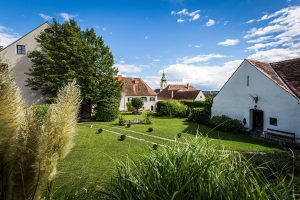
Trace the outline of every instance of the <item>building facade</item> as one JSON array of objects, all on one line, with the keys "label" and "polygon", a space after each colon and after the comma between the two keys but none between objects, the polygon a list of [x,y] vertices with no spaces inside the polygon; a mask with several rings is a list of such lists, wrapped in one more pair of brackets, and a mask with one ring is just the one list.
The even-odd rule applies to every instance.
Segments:
[{"label": "building facade", "polygon": [[152,90],[148,84],[144,82],[141,78],[125,77],[120,76],[122,75],[118,75],[118,80],[122,82],[123,86],[122,87],[122,96],[120,104],[120,111],[128,111],[127,107],[127,103],[131,101],[133,99],[131,98],[136,98],[138,97],[143,99],[144,101],[144,105],[142,109],[144,110],[148,110],[155,111],[156,109],[157,93]]},{"label": "building facade", "polygon": [[234,119],[238,119],[243,122],[245,127],[251,131],[259,131],[263,135],[269,132],[279,136],[288,137],[294,134],[296,143],[300,143],[300,59],[296,59],[273,63],[267,63],[246,59],[233,74],[213,100],[212,112],[212,116],[226,115]]},{"label": "building facade", "polygon": [[189,84],[167,84],[167,81],[165,73],[163,71],[162,77],[160,83],[160,89],[156,90],[154,90],[158,93],[157,98],[158,101],[175,99],[176,100],[198,100],[203,101],[206,99],[205,96],[201,90],[197,90],[196,88]]},{"label": "building facade", "polygon": [[43,102],[43,97],[40,92],[36,90],[32,90],[32,89],[26,86],[28,77],[25,73],[32,67],[32,63],[28,57],[29,53],[35,50],[38,50],[38,44],[35,38],[44,30],[49,27],[49,23],[44,23],[22,37],[17,40],[0,51],[0,59],[4,62],[8,64],[10,69],[11,69],[17,85],[20,88],[23,99],[26,104],[29,105],[41,103]]}]

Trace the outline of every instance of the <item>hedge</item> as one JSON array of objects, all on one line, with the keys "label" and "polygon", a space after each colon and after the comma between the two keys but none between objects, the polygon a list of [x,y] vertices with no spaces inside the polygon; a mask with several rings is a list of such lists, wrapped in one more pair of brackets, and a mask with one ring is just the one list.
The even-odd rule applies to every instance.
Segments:
[{"label": "hedge", "polygon": [[187,115],[188,106],[184,105],[177,100],[169,100],[167,101],[159,101],[157,104],[157,109],[158,115],[162,116],[175,117],[186,117]]}]

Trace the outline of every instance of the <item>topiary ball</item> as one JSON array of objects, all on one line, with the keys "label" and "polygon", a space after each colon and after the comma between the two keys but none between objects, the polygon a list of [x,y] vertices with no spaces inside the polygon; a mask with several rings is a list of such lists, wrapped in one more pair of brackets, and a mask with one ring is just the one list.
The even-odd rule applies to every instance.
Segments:
[{"label": "topiary ball", "polygon": [[157,150],[159,145],[155,143],[154,143],[152,147],[154,149],[152,150]]},{"label": "topiary ball", "polygon": [[127,128],[130,128],[131,126],[131,124],[129,122],[127,125]]},{"label": "topiary ball", "polygon": [[182,134],[183,133],[178,133],[177,136],[177,138],[181,138]]},{"label": "topiary ball", "polygon": [[99,134],[103,132],[103,129],[101,128],[99,128],[96,133]]},{"label": "topiary ball", "polygon": [[153,128],[151,127],[149,127],[148,130],[148,132],[153,132]]},{"label": "topiary ball", "polygon": [[119,141],[124,141],[126,139],[126,135],[122,134],[123,135],[120,135]]}]

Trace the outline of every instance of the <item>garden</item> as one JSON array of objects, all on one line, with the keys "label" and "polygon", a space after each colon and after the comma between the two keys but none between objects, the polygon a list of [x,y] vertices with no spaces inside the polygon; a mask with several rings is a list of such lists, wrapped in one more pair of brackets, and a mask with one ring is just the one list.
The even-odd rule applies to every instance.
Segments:
[{"label": "garden", "polygon": [[[39,105],[25,106],[21,93],[14,80],[7,64],[0,61],[0,199],[135,199],[295,199],[299,198],[299,163],[296,151],[284,151],[278,146],[253,139],[248,135],[240,121],[223,116],[210,117],[211,99],[204,101],[162,101],[157,103],[157,112],[141,111],[143,101],[137,97],[132,100],[133,112],[119,112],[122,84],[116,80],[117,71],[113,66],[113,56],[101,37],[97,37],[93,29],[81,31],[74,20],[63,24],[54,21],[50,29],[45,30],[37,39],[43,52],[34,51],[29,54],[34,67],[29,73],[28,83],[33,89],[38,87],[46,98],[48,105]],[[69,51],[69,47],[74,47],[74,51]],[[58,47],[66,50],[56,51]],[[61,43],[56,43],[58,37]]]}]

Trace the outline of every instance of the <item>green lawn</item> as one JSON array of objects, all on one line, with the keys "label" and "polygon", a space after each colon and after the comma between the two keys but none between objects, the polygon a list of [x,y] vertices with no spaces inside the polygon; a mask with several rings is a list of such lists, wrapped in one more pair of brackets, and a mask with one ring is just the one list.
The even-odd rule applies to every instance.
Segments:
[{"label": "green lawn", "polygon": [[[59,163],[57,179],[55,181],[55,199],[69,199],[73,198],[78,199],[95,199],[100,196],[99,191],[110,179],[116,169],[116,162],[123,161],[128,157],[137,161],[147,154],[152,151],[152,144],[129,138],[123,141],[118,140],[119,136],[108,131],[112,131],[147,140],[159,144],[167,145],[171,142],[152,137],[150,136],[159,136],[164,138],[175,139],[177,133],[182,133],[182,137],[179,141],[184,142],[186,138],[195,137],[197,130],[205,135],[208,134],[210,143],[220,144],[228,149],[247,151],[278,151],[279,149],[274,146],[255,140],[244,134],[238,134],[226,133],[218,131],[212,131],[208,127],[191,122],[187,122],[185,119],[171,118],[153,118],[153,124],[149,125],[134,125],[129,128],[121,127],[117,124],[118,120],[108,123],[92,122],[94,123],[82,123],[78,124],[78,131],[75,140],[75,146],[67,158]],[[142,116],[126,115],[126,119],[142,118]],[[105,130],[100,134],[96,134],[96,129],[101,127]],[[153,127],[154,131],[150,133],[147,133],[148,127]],[[131,130],[143,133],[148,135],[143,135],[128,131]],[[90,124],[93,124],[93,128],[90,128]]]}]

